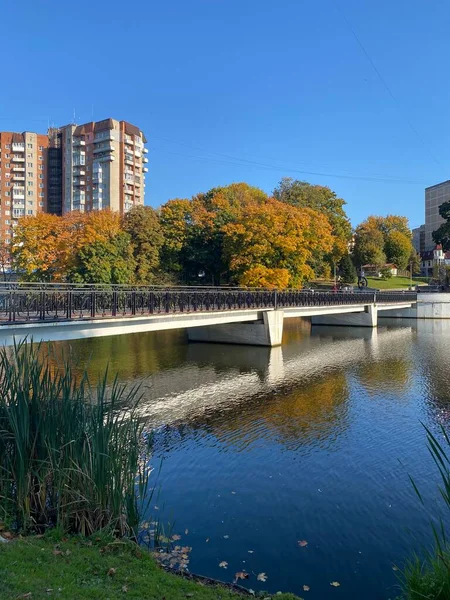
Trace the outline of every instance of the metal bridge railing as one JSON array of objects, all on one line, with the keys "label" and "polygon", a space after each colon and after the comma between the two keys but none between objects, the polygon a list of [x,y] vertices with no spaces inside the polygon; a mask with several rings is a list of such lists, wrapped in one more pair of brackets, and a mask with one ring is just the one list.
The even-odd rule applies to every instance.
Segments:
[{"label": "metal bridge railing", "polygon": [[341,292],[315,292],[299,290],[249,290],[238,288],[145,288],[133,289],[115,288],[67,289],[41,288],[0,289],[0,325],[12,323],[69,321],[70,320],[144,316],[152,315],[251,309],[277,309],[299,307],[354,305],[377,303],[415,302],[418,294],[409,292],[371,292],[363,293]]}]

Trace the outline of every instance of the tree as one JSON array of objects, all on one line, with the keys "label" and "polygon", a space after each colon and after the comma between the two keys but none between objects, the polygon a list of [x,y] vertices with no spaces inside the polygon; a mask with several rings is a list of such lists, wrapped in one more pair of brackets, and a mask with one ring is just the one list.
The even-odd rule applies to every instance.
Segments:
[{"label": "tree", "polygon": [[136,206],[129,211],[125,216],[123,220],[123,227],[125,232],[129,234],[131,241],[132,250],[136,266],[135,273],[136,282],[149,284],[154,281],[155,273],[160,264],[160,252],[164,242],[164,237],[157,213],[153,208],[146,206]]},{"label": "tree", "polygon": [[11,278],[12,257],[11,252],[11,247],[8,239],[4,241],[0,240],[0,270],[2,274],[3,280],[6,281]]},{"label": "tree", "polygon": [[355,264],[359,267],[366,264],[370,264],[379,267],[386,263],[386,256],[383,250],[384,244],[383,234],[377,229],[375,229],[371,226],[363,223],[355,230],[355,244],[353,254]]},{"label": "tree", "polygon": [[136,266],[136,262],[133,255],[130,236],[125,232],[119,232],[109,239],[95,241],[80,248],[77,257],[77,266],[71,275],[72,281],[87,283],[120,284],[128,284],[133,283]]},{"label": "tree", "polygon": [[20,219],[15,230],[15,235],[12,246],[12,256],[14,269],[21,273],[28,281],[57,281],[62,279],[63,275],[65,257],[63,235],[63,222],[61,217],[45,213],[39,213],[35,216]]},{"label": "tree", "polygon": [[411,256],[412,246],[411,236],[406,235],[398,230],[393,230],[385,235],[384,244],[384,250],[387,258],[387,262],[395,264],[399,269],[404,270],[407,268]]},{"label": "tree", "polygon": [[447,222],[441,224],[437,230],[432,233],[433,241],[437,244],[441,244],[444,252],[450,251],[450,201],[448,201],[439,206],[439,212],[440,216]]},{"label": "tree", "polygon": [[337,263],[348,251],[348,244],[350,241],[352,233],[351,225],[344,209],[346,202],[328,187],[317,185],[312,185],[304,181],[294,180],[291,178],[283,178],[273,192],[274,197],[279,200],[298,207],[303,207],[310,208],[326,216],[328,219],[332,228],[333,242],[333,246],[328,258],[330,264]]},{"label": "tree", "polygon": [[340,276],[344,283],[354,283],[357,279],[357,272],[349,254],[344,255],[339,264],[339,272]]},{"label": "tree", "polygon": [[164,242],[161,251],[161,265],[164,270],[170,273],[176,274],[180,274],[183,269],[185,261],[184,254],[188,242],[189,232],[192,226],[192,204],[189,199],[171,199],[159,210],[159,219],[162,230]]},{"label": "tree", "polygon": [[224,237],[224,259],[229,262],[230,271],[238,284],[276,287],[281,286],[297,287],[314,276],[314,272],[311,266],[314,257],[319,251],[325,254],[331,250],[333,242],[330,224],[325,216],[309,208],[298,208],[270,198],[263,202],[250,202],[236,216],[234,220],[223,227]]},{"label": "tree", "polygon": [[391,215],[385,217],[377,216],[370,216],[357,227],[355,233],[355,240],[354,257],[355,263],[360,265],[367,264],[372,264],[378,267],[383,266],[386,262],[393,263],[400,269],[405,269],[409,262],[411,254],[413,250],[411,232],[408,225],[408,221],[406,217]]}]

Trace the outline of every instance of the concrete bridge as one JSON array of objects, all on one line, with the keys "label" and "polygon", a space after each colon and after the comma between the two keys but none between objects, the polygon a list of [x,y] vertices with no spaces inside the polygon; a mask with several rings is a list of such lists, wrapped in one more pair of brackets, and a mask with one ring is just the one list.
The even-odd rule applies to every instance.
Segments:
[{"label": "concrete bridge", "polygon": [[242,344],[274,347],[281,345],[284,319],[298,317],[310,317],[313,324],[367,327],[377,327],[379,311],[406,311],[415,305],[417,297],[414,292],[315,292],[299,290],[278,291],[234,288],[205,288],[107,287],[45,286],[18,286],[0,288],[0,343],[8,344],[26,336],[45,341],[187,328],[190,341]]}]

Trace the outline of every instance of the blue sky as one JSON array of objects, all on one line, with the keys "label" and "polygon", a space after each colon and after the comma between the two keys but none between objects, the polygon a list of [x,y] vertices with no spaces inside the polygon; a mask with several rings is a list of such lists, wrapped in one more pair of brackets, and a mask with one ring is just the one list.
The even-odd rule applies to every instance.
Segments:
[{"label": "blue sky", "polygon": [[188,197],[197,192],[236,181],[246,181],[270,193],[283,175],[330,186],[348,202],[347,211],[355,225],[369,214],[406,214],[413,227],[423,222],[424,187],[449,178],[450,138],[450,82],[448,75],[450,4],[444,0],[320,0],[165,0],[79,0],[73,3],[62,0],[0,0],[0,16],[2,23],[2,88],[0,96],[0,130],[46,130],[47,124],[63,125],[75,118],[78,123],[111,117],[130,121],[145,130],[150,155],[145,202],[156,206],[173,197]]}]

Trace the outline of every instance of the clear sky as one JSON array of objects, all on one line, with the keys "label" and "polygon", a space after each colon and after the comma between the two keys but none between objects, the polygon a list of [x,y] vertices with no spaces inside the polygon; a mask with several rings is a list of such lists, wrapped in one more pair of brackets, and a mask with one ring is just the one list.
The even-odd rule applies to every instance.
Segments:
[{"label": "clear sky", "polygon": [[1,43],[0,130],[45,132],[48,124],[63,125],[74,120],[79,123],[111,117],[130,121],[142,128],[148,138],[149,160],[145,202],[156,206],[173,197],[189,197],[196,192],[242,180],[271,192],[283,175],[330,186],[348,202],[347,211],[355,225],[369,214],[406,214],[414,227],[423,222],[425,187],[450,178],[450,80],[448,76],[450,9],[448,0],[165,0],[40,0],[0,0]]}]

